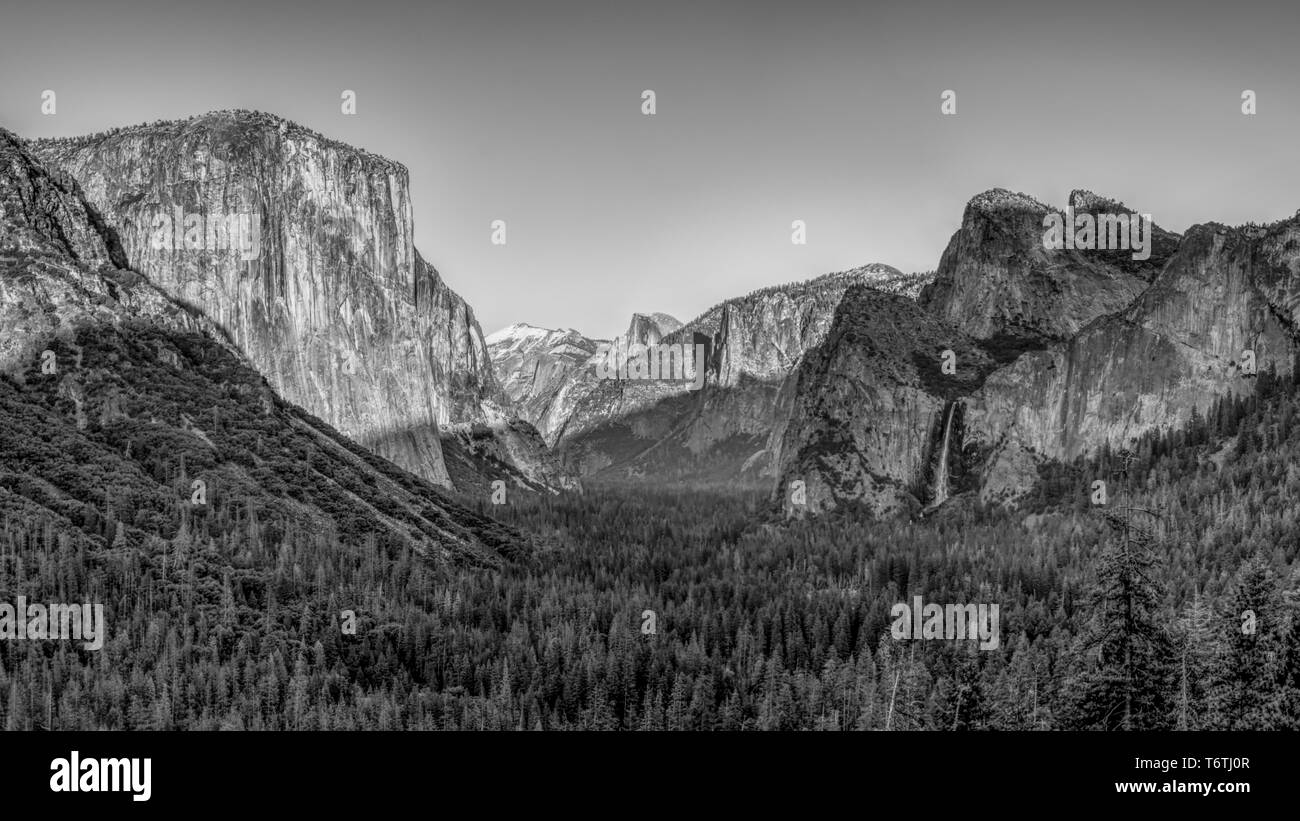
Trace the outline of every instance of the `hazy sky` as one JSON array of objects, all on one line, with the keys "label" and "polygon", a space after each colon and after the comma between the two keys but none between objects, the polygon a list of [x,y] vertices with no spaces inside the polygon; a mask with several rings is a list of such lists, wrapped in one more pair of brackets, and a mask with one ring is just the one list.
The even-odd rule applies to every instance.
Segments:
[{"label": "hazy sky", "polygon": [[[1292,3],[897,3],[679,0],[578,2],[468,0],[464,2],[124,2],[88,0],[11,9],[0,9],[0,124],[24,136],[68,135],[233,107],[269,111],[409,166],[418,246],[474,308],[486,333],[517,321],[608,336],[623,330],[632,311],[664,311],[686,320],[718,301],[759,287],[880,261],[907,271],[933,269],[972,194],[1003,186],[1061,205],[1071,188],[1087,188],[1124,201],[1175,232],[1201,221],[1272,221],[1300,209],[1297,160],[1300,127],[1300,13]],[[490,222],[507,220],[508,246],[490,244]],[[357,116],[340,114],[341,90],[358,92]],[[1241,115],[1241,90],[1257,91],[1258,115]],[[57,115],[39,113],[44,88],[58,93]],[[943,90],[957,91],[957,115],[940,115]],[[792,246],[790,223],[806,221],[808,245]],[[641,115],[642,90],[657,93],[656,115]]]}]

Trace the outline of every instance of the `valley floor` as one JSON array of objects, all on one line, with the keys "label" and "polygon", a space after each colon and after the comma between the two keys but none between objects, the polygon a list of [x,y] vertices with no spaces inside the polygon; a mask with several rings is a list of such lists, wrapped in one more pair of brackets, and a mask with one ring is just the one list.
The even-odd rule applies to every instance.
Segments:
[{"label": "valley floor", "polygon": [[[9,729],[45,728],[879,730],[928,729],[1294,729],[1300,726],[1299,521],[1290,500],[1300,494],[1298,392],[1291,381],[1263,380],[1257,397],[1225,402],[1184,430],[1144,439],[1133,453],[1047,468],[1019,511],[986,510],[960,495],[924,521],[870,521],[849,511],[789,524],[775,518],[763,494],[597,486],[580,495],[514,494],[504,506],[479,498],[478,510],[537,537],[533,551],[497,568],[438,568],[409,553],[345,553],[301,533],[273,544],[248,523],[218,540],[181,532],[167,545],[99,547],[27,533],[8,519],[3,562],[9,592],[57,587],[113,592],[112,636],[99,653],[56,642],[0,642],[0,718]],[[895,608],[920,596],[926,604],[997,606],[998,641],[899,638]],[[1088,490],[1096,475],[1111,477],[1109,502],[1095,506]],[[339,631],[341,609],[355,611],[356,635]]]}]

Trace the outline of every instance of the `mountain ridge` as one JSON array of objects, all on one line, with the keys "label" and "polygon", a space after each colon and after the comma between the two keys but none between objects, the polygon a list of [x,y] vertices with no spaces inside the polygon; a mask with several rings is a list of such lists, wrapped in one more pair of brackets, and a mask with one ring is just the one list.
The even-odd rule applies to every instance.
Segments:
[{"label": "mountain ridge", "polygon": [[[554,488],[573,484],[537,447],[536,436],[516,424],[493,376],[481,330],[471,308],[416,249],[406,166],[328,138],[276,116],[236,110],[123,128],[81,138],[26,141],[33,153],[78,181],[95,208],[116,231],[133,266],[178,299],[200,307],[225,329],[261,372],[289,398],[393,461],[439,484],[452,485],[443,454],[444,439],[493,474],[525,487]],[[491,447],[509,460],[477,460],[470,429],[486,424],[500,440]],[[224,221],[244,226],[258,247],[234,254],[218,230]],[[172,224],[172,213],[184,219],[184,225]]]},{"label": "mountain ridge", "polygon": [[702,393],[681,384],[602,381],[595,378],[595,355],[605,341],[520,323],[495,333],[489,345],[498,379],[544,436],[581,475],[621,480],[663,476],[664,472],[678,478],[740,476],[751,483],[770,468],[771,437],[781,385],[810,344],[825,330],[830,310],[850,285],[861,284],[915,296],[929,275],[905,274],[887,265],[874,263],[797,282],[769,286],[721,301],[685,323],[673,321],[645,334],[635,313],[627,331],[619,337],[624,348],[654,342],[704,347],[707,376]]},{"label": "mountain ridge", "polygon": [[437,565],[464,563],[491,566],[528,555],[527,544],[516,531],[458,506],[430,484],[365,451],[316,418],[284,400],[200,311],[175,301],[138,272],[115,268],[107,237],[78,193],[41,165],[10,132],[0,129],[0,352],[0,455],[0,514],[11,523],[43,522],[102,561],[105,550],[157,559],[175,539],[226,539],[257,516],[269,533],[334,535],[347,550],[413,551]]},{"label": "mountain ridge", "polygon": [[[996,189],[973,198],[931,284],[921,296],[920,306],[956,331],[968,334],[1004,364],[980,377],[979,385],[959,399],[956,466],[984,502],[1012,503],[1032,485],[1037,468],[1048,460],[1068,461],[1104,448],[1126,448],[1152,430],[1182,426],[1222,397],[1250,391],[1251,374],[1241,370],[1248,349],[1253,369],[1287,373],[1296,352],[1294,296],[1300,288],[1300,218],[1234,229],[1198,224],[1179,237],[1152,226],[1153,266],[1135,267],[1114,251],[1043,251],[1039,218],[1052,210],[1034,198]],[[806,409],[817,401],[815,391],[787,423],[802,434],[800,447],[812,457],[787,454],[782,476],[772,488],[773,500],[783,499],[782,481],[800,477],[812,491],[813,511],[843,502],[872,504],[877,489],[864,490],[836,463],[862,458],[861,473],[882,477],[896,489],[908,487],[915,503],[923,503],[930,465],[922,461],[905,464],[852,443],[882,424],[868,403],[847,406],[845,416],[834,425]],[[929,389],[910,398],[929,410],[878,434],[886,438],[923,437],[922,452],[933,451],[944,431],[945,408]],[[821,351],[813,361],[823,363],[820,373],[804,377],[823,381],[825,394],[838,379],[870,384],[862,365],[852,365],[852,352]],[[1117,201],[1079,189],[1071,193],[1071,207],[1135,213]],[[849,311],[837,322],[863,322]],[[827,339],[840,339],[844,332],[834,329]]]}]

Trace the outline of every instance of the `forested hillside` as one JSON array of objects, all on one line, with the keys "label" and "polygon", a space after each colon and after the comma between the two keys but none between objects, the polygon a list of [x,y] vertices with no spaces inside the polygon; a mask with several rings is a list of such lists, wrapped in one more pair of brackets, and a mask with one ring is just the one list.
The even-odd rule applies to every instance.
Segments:
[{"label": "forested hillside", "polygon": [[[593,492],[585,499],[529,500],[510,517],[522,527],[552,532],[567,545],[546,557],[544,572],[509,570],[499,583],[462,588],[462,601],[476,628],[453,630],[445,683],[456,699],[438,719],[442,726],[712,729],[1300,729],[1300,526],[1286,501],[1300,492],[1300,394],[1294,381],[1262,374],[1255,397],[1224,401],[1183,430],[1148,436],[1131,452],[1045,468],[1035,495],[1022,511],[980,510],[968,493],[925,521],[866,522],[849,513],[819,521],[748,527],[759,501],[697,494]],[[1002,645],[995,653],[976,650],[973,642],[900,642],[889,637],[890,607],[919,594],[927,601],[999,603]],[[1094,505],[1093,481],[1107,482],[1107,504]],[[655,610],[655,634],[642,633],[644,610]],[[1254,615],[1253,633],[1243,630],[1246,610]]]},{"label": "forested hillside", "polygon": [[[0,131],[0,539],[0,602],[102,603],[109,633],[101,651],[71,640],[0,641],[0,725],[12,729],[1063,729],[1300,729],[1300,524],[1293,500],[1300,494],[1300,388],[1288,359],[1255,377],[1255,393],[1222,399],[1178,429],[1151,432],[1127,451],[1040,466],[1036,484],[1015,509],[981,506],[971,471],[955,470],[955,495],[922,518],[868,516],[851,503],[813,520],[787,519],[756,494],[655,483],[593,486],[587,493],[537,494],[510,489],[503,505],[483,491],[457,499],[371,453],[278,395],[203,314],[171,299],[125,265],[114,235],[67,177],[46,172],[8,132]],[[971,641],[894,639],[892,607],[918,597],[930,603],[998,605],[1000,641],[987,651]],[[492,457],[495,450],[469,448],[463,461]]]},{"label": "forested hillside", "polygon": [[[289,719],[280,696],[289,692],[303,704],[323,699],[361,711],[370,692],[393,686],[399,675],[370,661],[406,631],[400,627],[414,601],[428,598],[431,581],[455,565],[491,568],[528,555],[520,534],[447,501],[427,483],[368,453],[300,410],[280,401],[256,374],[202,336],[169,335],[151,326],[119,329],[87,328],[55,348],[66,370],[42,375],[38,359],[27,373],[0,381],[0,601],[103,603],[109,638],[100,652],[85,651],[79,642],[0,642],[0,682],[7,696],[4,725],[11,728],[263,726],[263,715],[276,724]],[[309,695],[287,671],[306,669],[321,677]],[[356,613],[357,637],[342,636],[341,611]]]},{"label": "forested hillside", "polygon": [[[66,728],[263,726],[262,710],[280,723],[282,710],[270,707],[280,666],[310,659],[309,669],[328,678],[310,694],[295,690],[300,704],[326,699],[361,714],[381,691],[400,686],[402,671],[369,663],[395,635],[414,599],[429,596],[429,580],[459,567],[490,569],[530,558],[528,540],[520,533],[458,505],[433,485],[379,458],[279,396],[204,315],[167,297],[124,263],[113,232],[84,201],[75,182],[42,168],[14,137],[0,128],[0,605],[0,684],[6,728]],[[13,611],[29,605],[102,605],[108,633],[102,649],[14,630]],[[326,648],[338,648],[325,668]],[[344,632],[355,616],[355,637]]]},{"label": "forested hillside", "polygon": [[[122,489],[101,520],[57,523],[9,514],[4,525],[4,564],[33,589],[74,599],[88,591],[122,603],[109,645],[98,656],[55,643],[8,643],[3,649],[4,720],[9,727],[490,728],[761,729],[1300,728],[1300,587],[1294,574],[1300,529],[1284,501],[1300,491],[1299,391],[1293,381],[1264,374],[1255,397],[1221,405],[1185,430],[1147,438],[1132,452],[1049,469],[1023,511],[981,510],[966,493],[926,520],[871,523],[846,514],[808,522],[751,524],[768,513],[756,497],[606,489],[558,497],[517,494],[489,511],[547,538],[549,547],[494,574],[464,568],[444,576],[399,547],[335,552],[332,533],[274,529],[271,517],[219,500],[206,518],[185,513],[174,530],[132,545],[129,522],[166,518],[167,503]],[[1002,646],[982,652],[971,642],[893,640],[890,607],[919,594],[928,601],[999,603]],[[131,423],[119,422],[97,431],[112,451],[128,449],[146,467],[153,447]],[[4,384],[6,414],[41,409],[28,387]],[[356,636],[340,635],[336,613],[353,605],[362,619]],[[296,469],[324,472],[321,453],[304,453]],[[1107,481],[1108,503],[1094,506],[1092,482]],[[195,475],[207,466],[196,447],[185,461]],[[83,463],[87,457],[66,441],[60,449]],[[1255,614],[1255,632],[1243,632],[1243,612]],[[187,437],[172,433],[174,449],[186,449]],[[183,479],[161,475],[153,488]]]}]

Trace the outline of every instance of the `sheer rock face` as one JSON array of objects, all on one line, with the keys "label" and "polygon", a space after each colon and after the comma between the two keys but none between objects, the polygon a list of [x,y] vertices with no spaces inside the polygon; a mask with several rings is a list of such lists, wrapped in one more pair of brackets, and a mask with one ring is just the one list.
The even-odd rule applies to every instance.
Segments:
[{"label": "sheer rock face", "polygon": [[841,298],[850,287],[861,285],[892,293],[904,291],[916,280],[887,265],[871,264],[847,271],[827,274],[806,282],[764,289],[717,305],[684,327],[683,333],[702,333],[716,341],[712,364],[720,387],[734,387],[746,379],[781,382],[790,374],[806,352],[824,339]]},{"label": "sheer rock face", "polygon": [[[784,415],[778,405],[784,383],[807,350],[819,344],[846,289],[861,284],[901,293],[918,293],[921,278],[881,265],[871,265],[801,283],[770,288],[719,304],[685,325],[663,314],[635,314],[626,333],[613,342],[590,339],[570,330],[554,331],[514,325],[489,339],[496,375],[523,413],[580,473],[614,478],[703,479],[752,482],[772,471],[773,430]],[[680,383],[601,380],[596,376],[596,353],[602,344],[636,345],[661,344],[704,345],[708,379],[700,392]]]},{"label": "sheer rock face", "polygon": [[[1070,337],[1095,318],[1124,309],[1143,291],[1176,246],[1178,237],[1153,225],[1151,257],[1144,261],[1134,260],[1131,250],[1050,250],[1044,247],[1044,217],[1056,210],[1026,195],[996,189],[974,197],[966,207],[960,228],[953,236],[943,254],[934,281],[921,296],[922,305],[972,337],[1015,345]],[[1069,201],[1076,214],[1133,213],[1121,204],[1084,191],[1074,191]]]},{"label": "sheer rock face", "polygon": [[[1252,377],[1241,372],[1242,352],[1251,349],[1258,369],[1289,373],[1297,347],[1294,333],[1300,302],[1300,217],[1264,227],[1195,226],[1170,250],[1171,235],[1157,232],[1152,261],[1161,260],[1160,270],[1147,282],[1148,267],[1119,258],[1054,267],[1022,264],[1035,253],[1025,239],[1014,254],[1007,238],[1032,232],[1044,209],[1025,199],[997,200],[1001,220],[989,218],[993,205],[978,198],[967,209],[962,229],[947,250],[935,284],[922,296],[922,307],[950,334],[966,335],[1000,366],[988,369],[977,357],[973,373],[959,350],[956,369],[966,388],[959,397],[961,425],[956,448],[971,474],[965,489],[977,490],[986,501],[1010,501],[1033,485],[1036,464],[1045,459],[1073,459],[1108,443],[1113,449],[1128,446],[1146,431],[1185,424],[1195,409],[1203,413],[1221,395],[1253,390]],[[883,513],[921,504],[927,482],[925,452],[933,450],[940,403],[933,389],[919,395],[906,369],[880,369],[880,335],[864,317],[872,312],[846,300],[821,350],[808,355],[795,388],[781,452],[777,496],[792,476],[805,480],[810,512],[856,501]],[[1117,204],[1083,191],[1071,196],[1076,210],[1117,208]],[[932,346],[901,338],[908,359],[926,362]],[[1050,288],[1053,271],[1064,277],[1059,289]],[[1016,261],[990,267],[992,258]],[[912,501],[897,501],[909,487]]]},{"label": "sheer rock face", "polygon": [[[285,398],[398,464],[438,484],[449,484],[439,436],[450,428],[489,421],[484,403],[503,402],[474,312],[415,251],[407,170],[401,165],[330,140],[268,114],[215,113],[186,121],[136,127],[82,139],[33,142],[33,152],[77,178],[93,206],[115,230],[130,264],[178,300],[199,307],[218,324]],[[217,226],[234,226],[226,235]]]},{"label": "sheer rock face", "polygon": [[[358,447],[315,417],[282,399],[211,319],[173,299],[137,272],[119,268],[125,258],[113,235],[67,173],[46,169],[19,138],[0,128],[0,375],[0,519],[15,515],[27,522],[44,522],[94,549],[107,546],[99,522],[118,515],[117,538],[133,548],[189,539],[198,528],[221,528],[222,516],[234,508],[270,527],[319,534],[333,549],[409,551],[435,562],[497,566],[528,548],[517,532],[454,504],[431,484]],[[192,508],[189,479],[202,476],[209,496],[202,509]]]},{"label": "sheer rock face", "polygon": [[220,341],[220,331],[203,317],[186,310],[141,277],[115,267],[120,252],[96,224],[93,211],[79,195],[74,181],[56,171],[51,172],[26,150],[22,140],[0,128],[0,263],[6,274],[0,281],[0,371],[17,377],[39,358],[53,339],[68,337],[77,326],[89,322],[120,323],[129,318],[145,318],[164,328],[180,332],[206,332]]},{"label": "sheer rock face", "polygon": [[[604,340],[589,339],[574,329],[550,330],[520,323],[498,331],[486,339],[495,375],[504,392],[522,418],[532,423],[546,440],[552,444],[572,411],[574,399],[594,376],[594,367],[588,365]],[[591,372],[584,377],[580,372],[585,368]]]},{"label": "sheer rock face", "polygon": [[623,337],[629,344],[649,345],[659,343],[665,336],[678,330],[683,326],[680,321],[670,315],[661,312],[657,312],[649,315],[634,313]]},{"label": "sheer rock face", "polygon": [[[874,516],[919,509],[937,454],[946,407],[973,392],[998,363],[979,342],[923,310],[912,300],[859,287],[844,294],[824,343],[809,352],[792,379],[789,419],[779,430],[774,497],[788,515],[815,514],[847,505],[863,508]],[[941,368],[945,352],[952,352],[956,366],[949,375]],[[796,491],[795,482],[803,483],[802,499]]]},{"label": "sheer rock face", "polygon": [[[990,377],[969,410],[967,432],[971,439],[995,447],[999,458],[1022,458],[1021,451],[1042,458],[1069,460],[1109,443],[1113,449],[1128,446],[1149,429],[1183,426],[1195,410],[1203,414],[1219,396],[1253,391],[1253,377],[1241,373],[1242,352],[1253,351],[1257,369],[1289,373],[1297,347],[1293,333],[1300,268],[1300,220],[1293,219],[1265,228],[1234,229],[1216,225],[1193,226],[1152,286],[1124,312],[1094,321],[1072,339],[1029,354]],[[986,499],[1013,496],[1017,482],[993,459],[988,469],[1003,476],[985,484]]]}]

